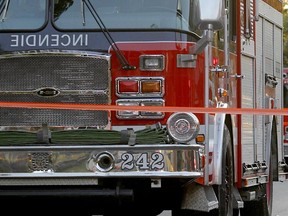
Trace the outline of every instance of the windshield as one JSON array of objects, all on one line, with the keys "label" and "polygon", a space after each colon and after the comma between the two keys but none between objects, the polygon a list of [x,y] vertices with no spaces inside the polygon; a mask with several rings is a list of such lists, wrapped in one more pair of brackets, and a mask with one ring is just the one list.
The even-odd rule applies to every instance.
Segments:
[{"label": "windshield", "polygon": [[[99,16],[104,24],[106,28],[113,29],[175,29],[191,31],[188,20],[189,20],[190,4],[191,0],[90,0],[91,3]],[[54,22],[56,27],[62,29],[99,29],[99,26],[85,3],[81,0],[54,0]]]},{"label": "windshield", "polygon": [[45,13],[47,6],[47,0],[0,0],[0,30],[7,30],[36,29],[40,28],[45,22],[46,13]]}]

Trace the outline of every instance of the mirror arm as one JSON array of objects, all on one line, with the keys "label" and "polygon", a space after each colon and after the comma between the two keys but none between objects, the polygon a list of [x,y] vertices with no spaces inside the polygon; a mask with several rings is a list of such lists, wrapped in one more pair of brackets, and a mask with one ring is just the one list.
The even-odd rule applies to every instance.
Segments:
[{"label": "mirror arm", "polygon": [[192,47],[191,54],[196,55],[197,55],[202,52],[207,45],[211,42],[213,41],[213,36],[214,32],[213,30],[213,26],[214,25],[210,24],[208,25],[208,29],[203,32],[205,32],[203,37],[196,43],[194,47]]}]

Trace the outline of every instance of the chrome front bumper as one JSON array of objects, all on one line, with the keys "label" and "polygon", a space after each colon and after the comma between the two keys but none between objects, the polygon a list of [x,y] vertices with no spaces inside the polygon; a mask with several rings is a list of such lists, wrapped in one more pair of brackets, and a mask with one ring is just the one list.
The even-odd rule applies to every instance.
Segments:
[{"label": "chrome front bumper", "polygon": [[149,178],[197,178],[203,176],[203,147],[199,145],[137,145],[133,146],[123,145],[73,146],[38,146],[5,146],[0,147],[0,185],[92,185],[98,184],[98,178],[111,178],[115,177],[134,178],[138,177]]}]

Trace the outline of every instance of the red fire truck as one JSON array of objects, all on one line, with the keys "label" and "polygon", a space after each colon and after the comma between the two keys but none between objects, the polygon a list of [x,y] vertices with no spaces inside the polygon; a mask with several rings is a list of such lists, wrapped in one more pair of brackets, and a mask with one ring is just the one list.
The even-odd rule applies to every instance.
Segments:
[{"label": "red fire truck", "polygon": [[[283,106],[284,108],[288,108],[288,68],[284,68],[283,71]],[[284,140],[284,155],[286,163],[288,162],[288,115],[285,115],[283,119],[283,123],[284,127],[283,126]]]},{"label": "red fire truck", "polygon": [[[2,211],[7,208],[11,214],[53,214],[60,209],[67,215],[90,215],[94,214],[115,215],[157,215],[164,210],[171,210],[173,216],[198,214],[227,216],[236,215],[270,216],[272,211],[273,181],[286,180],[284,157],[282,149],[282,119],[280,99],[282,95],[282,2],[277,0],[82,0],[0,0],[0,198]],[[34,207],[42,209],[41,213],[35,212]]]}]

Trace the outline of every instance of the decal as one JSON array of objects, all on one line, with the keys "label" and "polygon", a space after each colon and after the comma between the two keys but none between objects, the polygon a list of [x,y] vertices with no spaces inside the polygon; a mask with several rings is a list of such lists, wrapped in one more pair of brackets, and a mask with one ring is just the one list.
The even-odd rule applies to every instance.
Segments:
[{"label": "decal", "polygon": [[149,154],[147,153],[143,153],[139,155],[136,158],[136,155],[129,153],[125,153],[121,155],[122,162],[121,169],[124,170],[132,170],[136,168],[138,169],[136,170],[159,170],[163,169],[165,165],[164,161],[164,157],[163,154],[159,153],[153,153],[149,158]]},{"label": "decal", "polygon": [[72,46],[88,46],[88,34],[62,34],[40,35],[35,34],[23,35],[13,34],[15,35],[11,35],[10,44],[11,47],[43,47],[41,46],[50,47],[57,47],[61,46],[65,47]]}]

